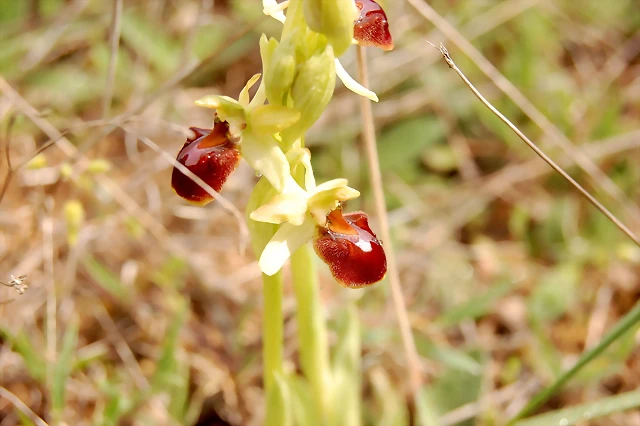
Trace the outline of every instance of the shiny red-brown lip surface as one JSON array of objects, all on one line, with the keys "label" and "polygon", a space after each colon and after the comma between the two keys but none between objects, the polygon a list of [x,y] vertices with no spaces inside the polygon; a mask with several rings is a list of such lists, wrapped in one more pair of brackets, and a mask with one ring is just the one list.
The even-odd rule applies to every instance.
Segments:
[{"label": "shiny red-brown lip surface", "polygon": [[354,24],[354,37],[361,46],[372,46],[380,48],[384,50],[393,50],[394,44],[389,29],[388,20],[386,14],[380,5],[372,0],[355,0],[356,5],[360,11],[360,17]]},{"label": "shiny red-brown lip surface", "polygon": [[[228,177],[236,168],[240,160],[240,152],[230,140],[228,135],[229,127],[226,122],[218,121],[212,130],[193,127],[189,128],[196,134],[193,138],[187,139],[177,157],[177,161],[183,165],[209,185],[217,192],[221,190]],[[212,201],[213,197],[191,179],[175,167],[172,176],[172,187],[178,195],[193,203],[203,205]]]},{"label": "shiny red-brown lip surface", "polygon": [[328,224],[326,228],[318,227],[317,235],[314,241],[314,248],[319,257],[328,264],[335,279],[344,286],[351,288],[358,288],[370,285],[383,279],[387,271],[386,257],[381,243],[369,227],[367,215],[361,212],[348,213],[343,215],[340,210],[335,210],[328,215]]}]

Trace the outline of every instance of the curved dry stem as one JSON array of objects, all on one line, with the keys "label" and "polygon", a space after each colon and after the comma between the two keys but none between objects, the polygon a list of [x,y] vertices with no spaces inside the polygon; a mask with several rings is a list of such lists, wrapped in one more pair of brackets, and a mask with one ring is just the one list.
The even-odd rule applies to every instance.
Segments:
[{"label": "curved dry stem", "polygon": [[441,43],[439,47],[433,46],[440,51],[448,66],[455,71],[478,99],[493,113],[502,121],[542,159],[573,186],[592,204],[601,212],[617,227],[631,239],[634,243],[640,247],[640,239],[624,224],[603,205],[596,199],[539,148],[510,121],[487,100],[475,87],[455,64],[445,46]]}]

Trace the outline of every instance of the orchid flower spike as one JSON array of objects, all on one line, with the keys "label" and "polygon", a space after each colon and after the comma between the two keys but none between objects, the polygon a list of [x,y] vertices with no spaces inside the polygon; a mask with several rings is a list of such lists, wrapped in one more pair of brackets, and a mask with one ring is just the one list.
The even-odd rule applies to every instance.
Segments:
[{"label": "orchid flower spike", "polygon": [[[335,64],[336,76],[341,80],[346,88],[359,95],[367,98],[375,102],[379,101],[378,96],[372,91],[366,88],[359,83],[352,77],[348,73],[336,57]],[[263,4],[263,13],[277,20],[282,23],[284,23],[286,19],[285,15],[283,11],[287,8],[289,2],[277,3],[277,0],[262,0]],[[362,13],[366,13],[368,9],[367,10],[359,8],[361,15],[356,22],[363,21]],[[358,2],[356,2],[356,6],[358,6]]]}]

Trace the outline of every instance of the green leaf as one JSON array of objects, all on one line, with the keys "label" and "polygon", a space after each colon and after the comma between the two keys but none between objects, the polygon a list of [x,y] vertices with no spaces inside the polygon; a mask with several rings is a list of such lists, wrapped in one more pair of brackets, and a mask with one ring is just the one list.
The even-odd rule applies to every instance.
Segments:
[{"label": "green leaf", "polygon": [[581,278],[581,266],[574,263],[570,263],[559,266],[543,276],[543,277],[537,285],[529,301],[529,314],[535,321],[542,322],[556,319],[563,314],[574,304],[577,287]]},{"label": "green leaf", "polygon": [[390,170],[402,172],[412,165],[415,167],[419,166],[423,154],[428,155],[427,147],[428,147],[444,140],[444,130],[440,122],[436,119],[432,117],[421,117],[413,119],[405,120],[385,130],[382,134],[378,143],[381,170]]},{"label": "green leaf", "polygon": [[[438,412],[437,415],[441,415],[465,404],[476,401],[479,397],[483,378],[481,374],[476,374],[463,370],[451,368],[444,371],[442,375],[432,382],[432,383],[425,391],[427,400],[432,402],[430,407],[437,407]],[[460,426],[474,424],[470,422],[464,422],[459,424]]]},{"label": "green leaf", "polygon": [[466,302],[449,309],[435,321],[437,324],[443,327],[448,327],[456,325],[465,320],[472,319],[476,319],[490,313],[495,304],[499,300],[504,296],[509,293],[514,286],[514,282],[508,281],[493,286],[484,293],[471,298]]},{"label": "green leaf", "polygon": [[113,296],[122,301],[126,300],[128,291],[117,276],[98,260],[90,256],[87,256],[82,263],[86,271],[90,276],[94,280],[106,291]]},{"label": "green leaf", "polygon": [[598,401],[588,403],[547,413],[524,420],[516,422],[514,426],[567,426],[574,425],[580,422],[590,421],[594,419],[638,407],[640,407],[640,391],[633,391],[602,399]]}]

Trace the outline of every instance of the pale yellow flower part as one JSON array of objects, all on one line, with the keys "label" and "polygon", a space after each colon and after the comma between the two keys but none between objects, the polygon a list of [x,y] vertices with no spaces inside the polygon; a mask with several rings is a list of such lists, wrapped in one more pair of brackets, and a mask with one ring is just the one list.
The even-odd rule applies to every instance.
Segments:
[{"label": "pale yellow flower part", "polygon": [[268,275],[273,275],[278,271],[294,251],[312,238],[317,226],[326,226],[326,218],[328,213],[338,207],[341,202],[356,198],[361,194],[356,190],[349,187],[347,179],[334,179],[316,186],[315,179],[311,168],[309,151],[296,146],[286,154],[291,163],[292,170],[300,164],[305,167],[305,186],[307,190],[301,188],[292,177],[288,178],[283,192],[277,195],[269,202],[258,208],[250,214],[250,218],[257,221],[282,225],[266,246],[260,257],[259,264],[262,272]]},{"label": "pale yellow flower part", "polygon": [[282,23],[286,22],[285,21],[285,15],[283,11],[288,7],[289,0],[278,4],[276,0],[263,0],[263,13],[268,16],[272,17]]}]

